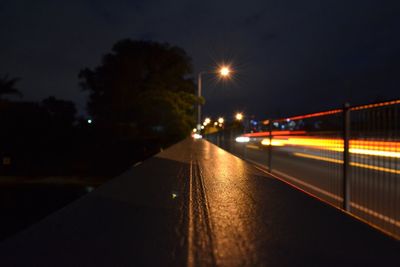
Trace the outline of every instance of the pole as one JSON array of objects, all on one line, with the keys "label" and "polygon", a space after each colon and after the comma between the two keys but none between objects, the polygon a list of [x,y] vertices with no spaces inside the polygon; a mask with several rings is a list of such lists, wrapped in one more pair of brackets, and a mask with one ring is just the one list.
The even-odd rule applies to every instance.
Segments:
[{"label": "pole", "polygon": [[272,119],[269,119],[269,139],[268,156],[268,168],[269,172],[272,172]]},{"label": "pole", "polygon": [[347,211],[350,211],[350,184],[349,165],[350,157],[349,150],[350,128],[350,105],[347,103],[345,103],[343,109],[343,149],[344,147],[343,154],[343,209]]},{"label": "pole", "polygon": [[[199,102],[197,106],[197,129],[200,133],[201,127],[201,103]],[[198,77],[198,90],[197,95],[200,101],[201,96],[202,82],[202,76],[201,78],[202,72],[199,72]]]}]

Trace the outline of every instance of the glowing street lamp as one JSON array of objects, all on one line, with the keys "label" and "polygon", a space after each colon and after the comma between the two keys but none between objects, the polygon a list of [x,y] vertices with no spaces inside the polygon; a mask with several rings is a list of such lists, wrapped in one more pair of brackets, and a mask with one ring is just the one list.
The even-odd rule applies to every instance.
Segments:
[{"label": "glowing street lamp", "polygon": [[229,76],[230,72],[231,72],[229,68],[225,66],[223,66],[222,68],[221,66],[220,72],[219,70],[221,76],[225,77],[228,76]]},{"label": "glowing street lamp", "polygon": [[235,119],[239,121],[243,120],[243,116],[244,117],[242,113],[238,113],[235,115]]},{"label": "glowing street lamp", "polygon": [[[198,73],[198,90],[197,95],[200,99],[202,95],[202,74],[206,74],[213,73],[215,72],[208,72],[202,71]],[[219,70],[218,72],[221,77],[225,78],[229,77],[231,72],[232,72],[228,66],[222,66]],[[197,108],[197,129],[200,130],[201,128],[201,105],[202,104],[198,103]]]},{"label": "glowing street lamp", "polygon": [[210,118],[206,118],[204,122],[207,124],[208,124],[212,121],[211,120]]},{"label": "glowing street lamp", "polygon": [[218,123],[220,124],[224,123],[224,119],[221,117],[219,118],[218,119]]}]

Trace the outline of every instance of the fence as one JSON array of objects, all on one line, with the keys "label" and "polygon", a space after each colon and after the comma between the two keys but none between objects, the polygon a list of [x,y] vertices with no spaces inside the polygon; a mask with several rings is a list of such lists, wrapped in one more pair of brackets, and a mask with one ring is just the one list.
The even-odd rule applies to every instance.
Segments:
[{"label": "fence", "polygon": [[219,132],[205,136],[208,140],[225,149],[245,159],[262,165],[270,171],[286,181],[325,201],[334,206],[345,210],[368,223],[399,239],[400,233],[400,118],[399,111],[400,100],[359,106],[345,106],[339,109],[281,119],[268,120],[261,122],[260,132],[242,134],[232,129]]}]

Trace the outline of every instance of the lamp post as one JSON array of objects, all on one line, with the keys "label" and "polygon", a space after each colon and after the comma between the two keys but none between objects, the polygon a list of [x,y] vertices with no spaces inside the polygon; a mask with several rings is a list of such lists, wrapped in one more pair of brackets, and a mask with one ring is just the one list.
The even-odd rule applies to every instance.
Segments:
[{"label": "lamp post", "polygon": [[[198,103],[197,108],[197,128],[199,132],[201,129],[201,103]],[[198,75],[198,88],[197,95],[199,99],[201,98],[202,82],[202,74],[206,72],[199,72]]]},{"label": "lamp post", "polygon": [[[202,71],[198,73],[198,88],[197,95],[200,99],[202,95],[202,75],[204,74],[208,74],[213,73],[215,72],[210,72]],[[227,77],[230,75],[231,71],[228,66],[222,66],[219,70],[218,72],[221,77]],[[199,132],[201,129],[201,105],[202,104],[198,103],[197,108],[197,128]]]}]

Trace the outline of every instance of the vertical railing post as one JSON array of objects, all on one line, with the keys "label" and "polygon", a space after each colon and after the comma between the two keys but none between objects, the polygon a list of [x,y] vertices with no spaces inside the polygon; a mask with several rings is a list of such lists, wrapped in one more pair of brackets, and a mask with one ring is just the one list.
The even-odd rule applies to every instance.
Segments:
[{"label": "vertical railing post", "polygon": [[272,119],[269,119],[269,139],[268,156],[268,168],[269,172],[272,172]]},{"label": "vertical railing post", "polygon": [[350,179],[349,170],[350,156],[349,152],[350,132],[350,107],[349,103],[345,103],[343,107],[343,209],[347,211],[350,211]]}]

